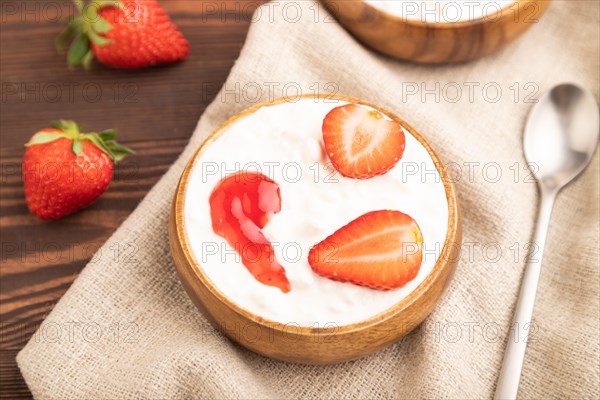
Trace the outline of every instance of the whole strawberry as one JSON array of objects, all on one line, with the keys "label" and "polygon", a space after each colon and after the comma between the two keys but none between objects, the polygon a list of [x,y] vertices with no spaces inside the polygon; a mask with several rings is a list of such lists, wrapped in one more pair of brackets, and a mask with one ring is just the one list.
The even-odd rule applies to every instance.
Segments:
[{"label": "whole strawberry", "polygon": [[22,166],[26,199],[30,212],[42,219],[56,219],[72,213],[92,204],[107,188],[113,176],[113,162],[117,162],[134,151],[115,142],[116,131],[108,130],[98,133],[81,133],[78,125],[72,121],[60,120],[62,121],[52,124],[52,128],[42,130],[35,134],[27,144]]},{"label": "whole strawberry", "polygon": [[87,70],[94,56],[102,63],[113,68],[125,69],[139,68],[176,62],[186,58],[189,52],[189,44],[158,2],[154,0],[93,0],[86,4],[79,0],[75,2],[80,15],[73,18],[66,29],[57,40],[57,47],[62,48],[67,42],[71,41],[67,58],[69,65],[83,65]]}]

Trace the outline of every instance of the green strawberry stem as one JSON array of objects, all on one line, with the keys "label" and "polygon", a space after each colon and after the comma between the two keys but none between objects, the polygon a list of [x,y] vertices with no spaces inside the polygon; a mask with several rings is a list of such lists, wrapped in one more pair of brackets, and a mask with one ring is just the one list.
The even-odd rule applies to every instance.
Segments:
[{"label": "green strawberry stem", "polygon": [[58,50],[62,50],[69,42],[69,49],[67,55],[67,61],[70,66],[76,66],[81,65],[88,70],[94,57],[90,42],[100,47],[111,42],[103,35],[112,29],[112,25],[104,18],[99,15],[99,11],[104,7],[117,7],[124,10],[124,6],[119,1],[113,0],[93,0],[86,4],[81,0],[74,0],[75,4],[79,14],[70,18],[67,28],[61,34],[56,41],[56,46]]},{"label": "green strawberry stem", "polygon": [[61,131],[61,133],[41,131],[34,135],[31,139],[25,146],[29,146],[52,142],[61,138],[66,138],[73,141],[72,147],[73,153],[78,156],[82,151],[82,141],[89,141],[93,143],[108,155],[115,163],[121,161],[126,155],[135,153],[133,150],[118,143],[115,139],[117,132],[113,129],[105,130],[98,133],[80,133],[81,127],[73,121],[67,120],[61,120],[52,123],[51,127]]}]

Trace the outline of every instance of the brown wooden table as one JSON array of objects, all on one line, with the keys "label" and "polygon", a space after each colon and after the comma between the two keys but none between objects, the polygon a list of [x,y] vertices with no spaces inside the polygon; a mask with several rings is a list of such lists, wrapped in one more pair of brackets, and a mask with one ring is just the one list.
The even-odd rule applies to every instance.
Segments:
[{"label": "brown wooden table", "polygon": [[[1,173],[0,206],[1,249],[0,272],[0,397],[13,399],[32,397],[15,363],[15,357],[98,248],[125,219],[181,152],[205,107],[209,104],[226,78],[242,46],[254,10],[262,1],[161,0],[162,4],[191,44],[191,53],[187,60],[180,64],[137,71],[117,71],[95,64],[89,72],[67,69],[64,53],[59,55],[54,48],[54,40],[64,25],[59,19],[68,16],[69,10],[64,1],[42,0],[3,0],[0,4],[0,69],[1,91],[0,117]],[[78,120],[92,130],[117,128],[121,142],[138,152],[117,166],[114,180],[105,194],[92,207],[58,221],[41,222],[28,213],[24,198],[20,165],[25,143],[33,133],[58,118]]]}]

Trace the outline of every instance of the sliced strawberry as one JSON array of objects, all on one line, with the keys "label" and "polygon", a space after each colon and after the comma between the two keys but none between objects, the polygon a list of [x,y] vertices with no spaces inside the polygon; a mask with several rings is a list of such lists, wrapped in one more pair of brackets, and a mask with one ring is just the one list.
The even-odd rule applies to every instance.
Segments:
[{"label": "sliced strawberry", "polygon": [[417,276],[422,262],[422,248],[423,238],[419,227],[413,218],[399,211],[381,210],[367,213],[350,222],[316,245],[310,250],[308,260],[313,270],[318,274],[336,281],[347,282],[376,289],[387,290],[402,287]]},{"label": "sliced strawberry", "polygon": [[335,168],[344,176],[351,178],[365,179],[384,174],[396,165],[403,155],[405,144],[405,138],[402,128],[397,122],[385,119],[382,114],[375,110],[354,104],[349,104],[335,108],[328,113],[323,122],[322,131],[326,151]]},{"label": "sliced strawberry", "polygon": [[286,294],[291,288],[284,269],[278,262],[272,245],[261,231],[272,216],[281,210],[281,198],[278,184],[262,174],[248,171],[234,173],[220,181],[213,191],[210,197],[211,219],[214,232],[225,239],[236,251],[241,257],[243,263],[256,280],[266,285],[276,287]]}]

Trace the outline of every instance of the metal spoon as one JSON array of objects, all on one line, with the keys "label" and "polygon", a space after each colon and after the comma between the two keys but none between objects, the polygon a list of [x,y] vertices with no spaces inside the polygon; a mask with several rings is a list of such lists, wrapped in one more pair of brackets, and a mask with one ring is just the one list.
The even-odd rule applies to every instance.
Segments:
[{"label": "metal spoon", "polygon": [[526,124],[524,138],[524,154],[537,181],[541,198],[533,243],[537,245],[535,257],[530,256],[525,268],[524,274],[501,370],[494,399],[516,399],[527,342],[528,329],[530,325],[541,267],[541,263],[553,205],[558,192],[581,172],[589,163],[597,145],[599,134],[599,109],[593,96],[589,91],[572,84],[557,85],[539,101],[531,111]]}]

